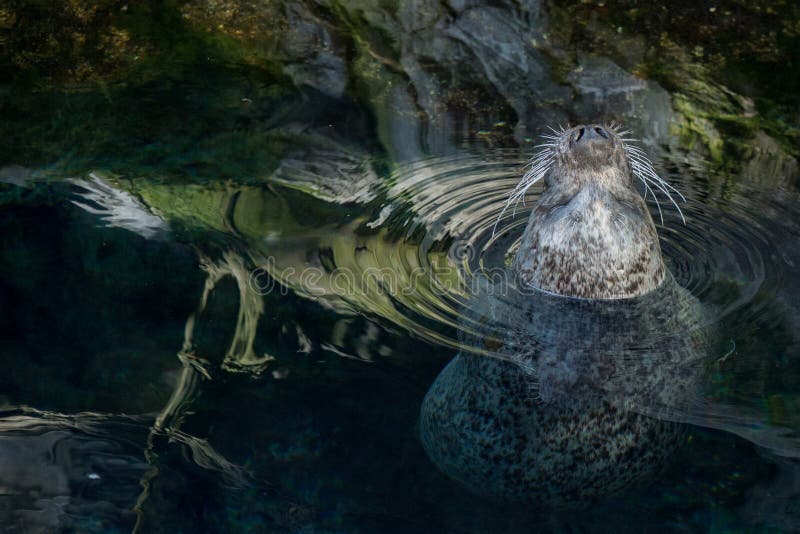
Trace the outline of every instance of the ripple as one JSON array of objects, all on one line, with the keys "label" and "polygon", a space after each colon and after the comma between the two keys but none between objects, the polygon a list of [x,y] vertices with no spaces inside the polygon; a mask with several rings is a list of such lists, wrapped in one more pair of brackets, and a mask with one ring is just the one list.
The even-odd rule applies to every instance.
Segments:
[{"label": "ripple", "polygon": [[[392,174],[384,202],[376,210],[383,215],[383,224],[369,226],[383,239],[382,254],[366,238],[360,241],[360,252],[350,251],[354,257],[370,255],[370,261],[360,263],[346,257],[347,251],[338,250],[334,259],[335,268],[354,264],[391,271],[404,290],[387,295],[400,316],[387,312],[384,305],[378,315],[387,316],[416,335],[452,348],[465,349],[458,341],[454,331],[470,298],[470,281],[476,274],[507,266],[517,247],[532,207],[542,188],[532,188],[525,202],[498,220],[510,192],[523,174],[527,160],[520,152],[505,150],[482,155],[464,154],[419,160],[399,168]],[[782,277],[770,259],[775,248],[773,234],[781,231],[774,221],[764,220],[762,208],[754,202],[754,197],[744,193],[723,205],[711,205],[700,201],[689,186],[672,178],[673,183],[687,194],[688,200],[682,207],[687,219],[684,225],[673,207],[663,206],[666,222],[657,225],[665,258],[678,282],[701,300],[719,306],[715,316],[717,320],[752,302],[754,295],[774,287]],[[368,297],[342,293],[342,297],[363,311],[376,311]],[[651,210],[657,212],[650,198]],[[402,284],[414,282],[413,288]]]},{"label": "ripple", "polygon": [[[476,274],[497,274],[510,263],[542,186],[532,188],[525,201],[498,220],[510,192],[524,172],[528,159],[521,151],[499,150],[483,154],[460,153],[444,157],[429,157],[400,166],[390,175],[380,202],[375,203],[371,215],[327,232],[316,229],[309,235],[282,237],[280,244],[263,251],[265,256],[274,257],[277,263],[268,270],[279,281],[302,295],[320,300],[338,310],[367,314],[404,328],[413,335],[450,349],[473,350],[458,341],[458,330],[464,328],[462,311],[469,306]],[[657,223],[663,254],[677,282],[705,303],[714,306],[714,322],[743,308],[758,316],[769,302],[754,296],[776,291],[786,277],[786,263],[772,261],[777,241],[783,240],[781,222],[764,215],[778,213],[768,208],[770,198],[743,190],[730,199],[710,201],[687,179],[672,175],[668,179],[688,196],[682,207],[688,221],[683,225],[674,207],[663,205],[664,224]],[[319,269],[315,276],[307,276],[309,267]],[[648,198],[652,213],[658,213],[652,199]]]},{"label": "ripple", "polygon": [[7,407],[0,410],[0,470],[3,474],[2,519],[4,527],[13,531],[55,532],[65,530],[85,531],[92,526],[110,530],[132,528],[130,507],[142,491],[140,480],[152,468],[145,462],[141,452],[146,440],[148,427],[145,418],[87,413],[68,415],[37,411],[29,408],[11,409]]},{"label": "ripple", "polygon": [[[465,312],[473,306],[476,293],[474,282],[480,273],[490,276],[506,269],[520,241],[528,217],[542,189],[531,188],[525,202],[498,220],[511,190],[523,174],[528,159],[518,151],[502,150],[484,154],[460,154],[419,160],[397,168],[369,217],[355,221],[346,231],[338,227],[330,237],[315,236],[321,276],[312,284],[305,283],[296,275],[286,275],[279,257],[270,274],[301,294],[323,301],[338,309],[368,316],[390,327],[398,327],[446,351],[467,351],[500,357],[487,343],[480,345],[463,341],[481,335],[482,325]],[[779,346],[765,346],[754,332],[782,332],[799,322],[796,302],[782,293],[796,278],[793,266],[799,264],[797,222],[800,218],[795,192],[741,187],[724,195],[710,195],[688,174],[667,177],[688,199],[681,206],[687,222],[683,223],[674,207],[663,204],[664,222],[655,217],[663,254],[677,282],[706,305],[703,327],[712,328],[724,338],[720,348],[710,348],[704,363],[716,369],[715,377],[687,410],[670,413],[669,418],[730,431],[784,454],[800,449],[792,437],[768,422],[775,417],[764,409],[764,395],[780,394],[774,359],[800,360],[791,340]],[[783,382],[785,391],[796,391],[796,385]],[[648,199],[652,215],[659,213],[652,199]]]}]

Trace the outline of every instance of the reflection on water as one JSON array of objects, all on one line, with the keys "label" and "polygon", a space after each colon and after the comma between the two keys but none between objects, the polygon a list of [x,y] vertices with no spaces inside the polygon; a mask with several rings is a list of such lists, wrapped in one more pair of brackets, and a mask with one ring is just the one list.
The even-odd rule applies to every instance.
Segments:
[{"label": "reflection on water", "polygon": [[[792,192],[745,191],[721,202],[700,202],[710,192],[678,175],[670,177],[687,195],[685,227],[668,209],[659,230],[664,255],[676,279],[640,301],[619,303],[581,301],[498,290],[536,194],[491,230],[525,163],[517,152],[495,151],[425,159],[397,168],[385,181],[374,184],[379,197],[357,210],[278,186],[180,186],[139,181],[136,201],[115,177],[96,174],[57,194],[75,195],[77,210],[88,208],[99,226],[115,226],[113,239],[186,240],[195,247],[206,284],[184,298],[196,310],[185,316],[184,341],[170,381],[171,391],[153,418],[130,421],[135,438],[123,439],[114,415],[37,415],[43,422],[4,432],[10,453],[28,457],[7,486],[9,521],[17,525],[83,525],[84,515],[67,512],[87,498],[89,510],[110,499],[119,509],[105,508],[112,524],[137,524],[142,532],[178,512],[174,495],[198,484],[206,488],[196,500],[218,510],[261,504],[253,517],[239,517],[243,524],[271,523],[285,529],[318,523],[353,529],[368,506],[386,506],[381,498],[344,487],[336,474],[365,472],[332,459],[350,448],[357,431],[330,429],[360,404],[356,377],[367,372],[374,409],[358,422],[373,426],[384,409],[396,411],[396,428],[372,429],[371,445],[385,444],[387,450],[361,450],[376,468],[394,460],[388,444],[397,439],[410,451],[401,465],[430,470],[413,429],[420,404],[422,442],[436,465],[477,493],[515,500],[536,500],[539,506],[598,501],[653,478],[693,445],[685,423],[732,432],[777,455],[798,456],[794,397],[796,345],[790,333],[797,316],[795,299],[779,291],[792,277],[794,229]],[[79,450],[89,459],[64,461],[50,452],[58,435],[80,442],[90,427],[102,438]],[[414,505],[433,511],[431,499],[451,483],[432,472],[425,476],[434,489]],[[87,496],[78,489],[114,480],[111,495]],[[566,436],[585,447],[567,455],[558,440]],[[125,468],[112,477],[92,454]],[[459,508],[473,498],[456,492],[445,506]],[[526,410],[521,420],[507,414],[509,399]],[[329,516],[334,501],[342,499],[348,510]],[[392,384],[399,375],[408,377],[410,390]],[[187,205],[193,210],[193,230],[187,234]],[[436,379],[437,367],[461,351]],[[313,415],[321,409],[331,421],[323,423]],[[384,513],[404,514],[395,502]],[[383,477],[371,476],[369,484],[385,485]],[[537,360],[520,359],[519,354],[535,354]],[[307,486],[318,475],[323,486]],[[129,477],[128,487],[114,477]],[[159,234],[140,231],[157,226]]]},{"label": "reflection on water", "polygon": [[147,418],[80,413],[69,416],[26,409],[5,409],[0,416],[0,439],[2,483],[2,522],[7,532],[50,532],[66,528],[77,531],[100,530],[122,523],[132,527],[135,518],[131,506],[141,490],[139,481],[149,468],[141,454],[148,424]]}]

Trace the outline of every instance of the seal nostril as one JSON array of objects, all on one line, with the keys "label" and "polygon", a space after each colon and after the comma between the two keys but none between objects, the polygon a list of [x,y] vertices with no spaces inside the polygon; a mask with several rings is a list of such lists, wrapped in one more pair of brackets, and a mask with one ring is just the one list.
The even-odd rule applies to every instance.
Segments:
[{"label": "seal nostril", "polygon": [[575,139],[576,144],[583,136],[585,132],[585,128],[580,128],[577,136]]},{"label": "seal nostril", "polygon": [[609,137],[607,133],[604,129],[600,127],[596,127],[595,130],[597,134],[606,139],[610,138]]}]

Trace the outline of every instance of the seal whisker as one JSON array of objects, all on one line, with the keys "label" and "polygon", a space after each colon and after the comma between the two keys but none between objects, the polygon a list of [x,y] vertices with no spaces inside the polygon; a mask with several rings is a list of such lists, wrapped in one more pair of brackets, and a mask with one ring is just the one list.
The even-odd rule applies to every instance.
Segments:
[{"label": "seal whisker", "polygon": [[531,162],[531,167],[523,176],[523,177],[512,192],[512,195],[516,193],[527,186],[529,181],[533,179],[539,180],[539,174],[543,174],[543,171],[547,169],[552,162],[552,157],[542,157],[540,158],[536,158]]},{"label": "seal whisker", "polygon": [[[686,224],[685,216],[670,191],[674,192],[685,202],[686,200],[683,194],[656,173],[648,156],[642,149],[624,142],[623,144],[626,153],[629,158],[632,172],[644,182],[648,188],[647,183],[653,185],[666,195],[678,211],[684,224]],[[655,192],[651,189],[650,190],[655,199]],[[662,221],[663,225],[663,214],[660,214]]]},{"label": "seal whisker", "polygon": [[666,194],[669,199],[675,207],[681,217],[683,223],[686,224],[686,220],[684,215],[680,207],[672,196],[667,189],[662,186],[659,182],[654,182],[657,187],[665,194]]},{"label": "seal whisker", "polygon": [[621,219],[614,219],[613,221],[616,227],[617,227],[618,233],[622,235],[622,239],[625,246],[629,246],[632,239],[632,235],[629,227],[627,224],[627,222]]},{"label": "seal whisker", "polygon": [[620,224],[624,227],[627,232],[625,236],[625,240],[626,244],[630,242],[632,238],[633,232],[629,225],[627,220],[624,216],[620,216],[619,220]]},{"label": "seal whisker", "polygon": [[[516,199],[512,213],[512,217],[515,217],[518,206],[521,200],[523,199],[524,195],[518,195],[517,194]],[[524,202],[523,205],[524,207]]]},{"label": "seal whisker", "polygon": [[672,203],[676,208],[678,212],[681,217],[684,224],[686,224],[686,221],[681,209],[675,200],[666,188],[659,182],[651,179],[649,180],[645,178],[645,182],[646,181],[653,185],[666,195]]},{"label": "seal whisker", "polygon": [[516,197],[518,202],[521,198],[524,206],[525,202],[524,198],[529,188],[542,179],[549,170],[552,162],[548,161],[539,164],[535,170],[533,169],[523,177],[522,181],[515,189],[512,193],[512,198]]},{"label": "seal whisker", "polygon": [[525,175],[519,185],[511,192],[509,200],[513,200],[517,197],[526,193],[527,189],[533,185],[541,179],[549,169],[550,165],[545,165],[538,168],[535,173]]},{"label": "seal whisker", "polygon": [[678,190],[668,182],[655,173],[655,171],[648,165],[644,165],[643,171],[646,171],[649,176],[655,181],[666,187],[671,190],[679,196],[683,202],[687,202],[685,196]]},{"label": "seal whisker", "polygon": [[524,183],[532,178],[540,176],[542,170],[547,168],[551,165],[553,161],[552,157],[544,157],[533,161],[530,169],[523,176],[521,183]]},{"label": "seal whisker", "polygon": [[646,180],[639,176],[640,179],[644,185],[646,190],[645,195],[646,200],[648,190],[651,193],[658,209],[662,225],[664,224],[664,220],[662,211],[660,205],[660,203],[657,198],[655,194],[648,184]]},{"label": "seal whisker", "polygon": [[523,177],[523,181],[527,177],[534,175],[538,173],[540,169],[545,167],[552,163],[552,157],[543,157],[533,161],[530,168]]},{"label": "seal whisker", "polygon": [[645,152],[637,147],[629,146],[627,152],[630,158],[637,158],[645,164],[652,167],[652,163]]},{"label": "seal whisker", "polygon": [[516,210],[521,199],[524,205],[524,198],[528,189],[543,178],[549,171],[553,163],[554,159],[553,153],[554,149],[554,145],[548,144],[540,145],[544,149],[532,158],[529,168],[520,181],[511,192],[492,229],[492,237],[495,236],[498,224],[512,203],[514,203],[514,207],[512,211],[512,217],[516,215]]},{"label": "seal whisker", "polygon": [[[681,199],[685,202],[685,198],[681,193],[665,180],[658,175],[648,161],[643,161],[639,158],[631,157],[632,167],[637,167],[639,171],[645,174],[654,182],[670,189],[680,196]],[[670,194],[665,191],[665,193]]]},{"label": "seal whisker", "polygon": [[[635,145],[632,145],[626,144],[625,149],[629,152],[636,152],[647,155],[646,154],[643,149]],[[629,139],[630,141],[634,141],[638,142],[639,141],[633,139]]]}]

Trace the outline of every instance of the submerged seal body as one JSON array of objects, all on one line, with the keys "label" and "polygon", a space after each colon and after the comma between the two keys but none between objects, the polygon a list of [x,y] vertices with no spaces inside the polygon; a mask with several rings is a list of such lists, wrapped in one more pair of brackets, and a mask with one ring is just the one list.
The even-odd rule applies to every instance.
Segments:
[{"label": "submerged seal body", "polygon": [[541,506],[569,506],[603,499],[648,478],[658,471],[684,438],[683,426],[665,419],[688,402],[700,376],[698,353],[704,337],[698,333],[699,303],[675,282],[664,265],[655,228],[642,196],[636,191],[625,146],[618,134],[600,125],[585,125],[565,131],[550,145],[551,171],[546,176],[546,188],[532,212],[512,268],[518,286],[485,286],[465,315],[461,344],[492,353],[491,357],[463,350],[445,367],[427,393],[421,409],[420,432],[424,448],[437,467],[473,491],[497,499],[534,502]]}]

